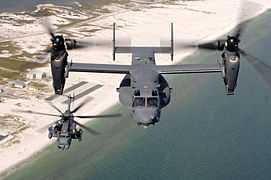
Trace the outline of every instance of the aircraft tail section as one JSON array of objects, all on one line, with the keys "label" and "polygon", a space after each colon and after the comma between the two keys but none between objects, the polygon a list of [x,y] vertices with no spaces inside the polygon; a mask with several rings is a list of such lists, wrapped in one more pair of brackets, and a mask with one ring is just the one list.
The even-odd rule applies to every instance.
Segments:
[{"label": "aircraft tail section", "polygon": [[143,49],[141,48],[147,49],[151,49],[149,50],[155,53],[166,53],[171,54],[171,61],[173,61],[174,46],[173,41],[173,23],[171,23],[171,46],[159,47],[138,47],[126,46],[128,47],[122,46],[116,46],[115,42],[115,22],[113,25],[113,55],[113,62],[115,59],[115,54],[118,53],[132,53],[136,51],[138,50],[136,49]]}]

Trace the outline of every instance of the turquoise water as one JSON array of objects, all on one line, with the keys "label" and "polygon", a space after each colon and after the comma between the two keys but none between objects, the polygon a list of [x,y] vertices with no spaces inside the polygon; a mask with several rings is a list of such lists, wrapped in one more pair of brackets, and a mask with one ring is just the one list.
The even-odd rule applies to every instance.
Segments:
[{"label": "turquoise water", "polygon": [[[15,12],[28,11],[32,11],[36,10],[36,5],[41,4],[52,4],[66,6],[77,7],[75,3],[74,4],[75,0],[35,0],[0,0],[0,5],[1,3],[0,9],[0,13],[3,12]],[[85,3],[91,2],[95,0],[76,0],[76,2]]]},{"label": "turquoise water", "polygon": [[[37,155],[16,168],[2,175],[2,179],[85,179],[98,180],[102,179],[119,180],[135,179],[154,180],[176,179],[207,180],[230,180],[271,179],[271,100],[270,89],[264,87],[244,60],[242,60],[237,90],[235,96],[226,96],[224,86],[220,74],[186,75],[170,75],[166,76],[170,85],[173,89],[172,100],[170,105],[163,109],[160,122],[153,127],[146,129],[137,126],[130,118],[129,111],[120,105],[111,109],[108,113],[119,112],[124,114],[123,119],[100,119],[87,124],[103,134],[99,136],[93,136],[85,133],[82,142],[73,141],[71,149],[67,151],[59,151],[54,143]],[[263,15],[258,17],[250,23],[242,39],[241,47],[271,66],[271,9]],[[220,52],[207,52],[203,51],[186,59],[183,63],[211,63],[220,58]]]}]

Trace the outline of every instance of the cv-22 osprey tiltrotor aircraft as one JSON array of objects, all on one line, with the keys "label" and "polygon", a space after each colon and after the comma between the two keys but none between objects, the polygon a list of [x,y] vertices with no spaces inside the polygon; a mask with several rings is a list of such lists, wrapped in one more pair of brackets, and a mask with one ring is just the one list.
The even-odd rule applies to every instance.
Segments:
[{"label": "cv-22 osprey tiltrotor aircraft", "polygon": [[[171,46],[157,47],[125,47],[116,46],[115,41],[115,23],[113,26],[113,60],[115,60],[115,53],[132,53],[132,64],[130,65],[93,64],[87,63],[68,63],[66,69],[66,75],[67,77],[69,72],[80,72],[103,73],[110,73],[125,74],[125,76],[121,82],[120,87],[116,89],[119,93],[119,99],[122,104],[131,110],[134,121],[139,125],[146,127],[159,121],[160,117],[161,109],[169,104],[170,101],[171,89],[162,74],[176,74],[199,73],[213,73],[222,72],[227,94],[232,95],[236,86],[236,83],[239,70],[239,54],[231,51],[231,45],[235,46],[231,38],[224,42],[218,42],[220,43],[224,43],[223,48],[223,54],[222,63],[208,64],[196,64],[174,65],[156,65],[155,60],[155,53],[167,53],[171,54],[171,60],[173,60],[173,51],[174,47],[173,36],[173,24],[171,24]],[[234,46],[232,50],[238,50]]]},{"label": "cv-22 osprey tiltrotor aircraft", "polygon": [[120,87],[116,89],[119,93],[119,99],[122,104],[131,110],[134,121],[139,125],[146,127],[151,124],[154,124],[159,121],[160,117],[161,109],[169,104],[170,101],[171,89],[162,74],[174,74],[197,73],[210,73],[221,72],[221,67],[219,63],[213,64],[200,64],[178,65],[156,65],[155,58],[155,53],[167,53],[171,54],[171,60],[173,60],[173,24],[171,24],[171,46],[159,47],[124,47],[116,46],[115,41],[115,23],[113,29],[113,60],[115,60],[115,53],[132,53],[132,65],[93,64],[85,63],[69,63],[67,66],[67,72],[81,72],[104,73],[112,73],[125,74],[125,76],[121,82]]}]

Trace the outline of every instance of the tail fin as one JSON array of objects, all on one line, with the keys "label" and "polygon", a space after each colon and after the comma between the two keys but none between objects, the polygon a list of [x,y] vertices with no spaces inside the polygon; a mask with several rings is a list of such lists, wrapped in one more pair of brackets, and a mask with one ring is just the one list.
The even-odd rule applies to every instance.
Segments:
[{"label": "tail fin", "polygon": [[173,23],[171,23],[171,61],[173,61],[174,45],[173,36]]},{"label": "tail fin", "polygon": [[113,24],[113,41],[112,39],[113,43],[113,61],[115,61],[115,55],[116,51],[115,42],[115,21]]}]

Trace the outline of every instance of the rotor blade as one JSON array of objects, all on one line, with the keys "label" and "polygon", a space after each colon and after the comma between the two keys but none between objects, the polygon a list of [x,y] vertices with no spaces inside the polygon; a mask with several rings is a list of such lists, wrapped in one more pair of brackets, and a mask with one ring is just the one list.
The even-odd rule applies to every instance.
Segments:
[{"label": "rotor blade", "polygon": [[245,27],[249,21],[250,20],[243,22],[239,24],[238,23],[237,29],[234,35],[239,41],[240,39],[240,38],[245,28]]},{"label": "rotor blade", "polygon": [[197,48],[201,49],[212,50],[217,50],[218,49],[217,45],[217,41],[213,41],[215,42],[211,42],[202,44],[199,44],[198,43]]},{"label": "rotor blade", "polygon": [[188,48],[192,48],[208,50],[218,50],[222,51],[224,48],[226,40],[222,39],[221,40],[217,40],[209,42],[199,44],[195,43],[190,43],[174,41],[174,43],[175,49],[181,48],[179,49]]},{"label": "rotor blade", "polygon": [[109,115],[104,115],[90,116],[75,116],[73,117],[82,118],[108,118],[119,117],[123,116],[120,114],[113,114]]},{"label": "rotor blade", "polygon": [[[70,49],[74,49],[91,48],[112,48],[112,40],[110,39],[92,39],[88,40],[76,40],[76,45],[72,48]],[[131,39],[129,38],[119,38],[116,42],[117,46],[131,46]]]},{"label": "rotor blade", "polygon": [[57,117],[63,117],[60,115],[58,115],[46,113],[37,112],[31,111],[17,110],[12,110],[15,112],[23,113],[34,114],[43,115]]},{"label": "rotor blade", "polygon": [[267,65],[260,61],[254,57],[248,54],[243,50],[239,49],[239,51],[244,57],[247,61],[248,63],[256,73],[260,80],[264,83],[266,87],[271,87],[271,68]]},{"label": "rotor blade", "polygon": [[60,110],[54,105],[50,102],[47,101],[48,104],[56,110],[63,116],[63,113],[60,111],[62,110]]},{"label": "rotor blade", "polygon": [[101,47],[105,48],[103,47],[110,47],[112,46],[112,42],[109,40],[94,40],[96,39],[88,40],[83,40],[69,39],[65,39],[65,42],[68,50],[77,49],[92,48]]},{"label": "rotor blade", "polygon": [[50,31],[49,33],[52,37],[52,39],[55,39],[55,36],[51,30]]},{"label": "rotor blade", "polygon": [[43,21],[42,24],[47,31],[49,35],[50,34],[52,37],[53,40],[55,37],[55,36],[52,29],[51,25],[52,24],[47,21]]},{"label": "rotor blade", "polygon": [[52,47],[47,47],[47,48],[41,51],[42,52],[46,53],[50,53],[52,51]]},{"label": "rotor blade", "polygon": [[94,130],[79,123],[77,121],[73,120],[75,123],[85,129],[90,133],[94,135],[100,135],[100,133]]},{"label": "rotor blade", "polygon": [[79,105],[72,111],[71,112],[71,113],[75,113],[76,112],[83,106],[90,101],[91,98],[87,98],[86,100]]},{"label": "rotor blade", "polygon": [[77,41],[78,43],[76,44],[76,48],[85,47],[93,47],[91,48],[100,47],[110,47],[112,46],[112,42],[107,40],[98,40],[92,39],[94,40],[88,41],[79,40]]},{"label": "rotor blade", "polygon": [[[42,133],[43,133],[47,130],[48,130],[49,127],[54,125],[54,123],[55,125],[57,121],[53,121],[55,122],[49,123],[49,124],[42,127],[37,130],[37,132]],[[58,121],[59,121],[59,120],[58,119]]]},{"label": "rotor blade", "polygon": [[[239,41],[247,25],[250,21],[251,20],[248,20],[245,21],[244,17],[245,18],[247,14],[256,14],[254,13],[258,11],[256,10],[261,8],[261,5],[257,3],[245,0],[243,0],[240,5],[241,9],[240,12],[239,13],[238,20],[239,24],[237,25],[237,29],[234,34],[234,35]],[[245,8],[245,13],[241,11],[242,9],[244,10]]]}]

